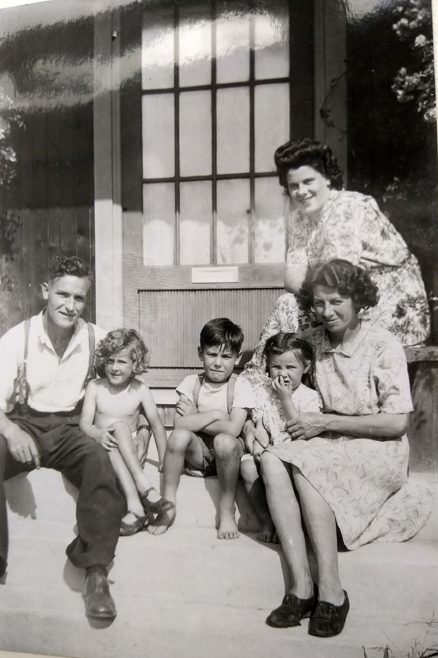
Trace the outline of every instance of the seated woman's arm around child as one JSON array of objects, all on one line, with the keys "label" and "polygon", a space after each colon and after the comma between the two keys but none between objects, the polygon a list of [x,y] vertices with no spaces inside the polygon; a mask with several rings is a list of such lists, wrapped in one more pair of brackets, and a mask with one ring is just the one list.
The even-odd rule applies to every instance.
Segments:
[{"label": "seated woman's arm around child", "polygon": [[145,372],[148,360],[148,351],[140,337],[134,330],[119,329],[109,333],[98,345],[96,351],[96,371],[100,378],[90,382],[86,389],[84,403],[80,421],[81,430],[108,451],[110,459],[127,501],[127,513],[122,520],[121,535],[132,535],[143,528],[151,516],[172,508],[173,504],[161,497],[152,485],[141,466],[133,439],[137,430],[139,414],[142,410],[152,430],[160,453],[166,443],[166,434],[149,388],[136,376]]}]

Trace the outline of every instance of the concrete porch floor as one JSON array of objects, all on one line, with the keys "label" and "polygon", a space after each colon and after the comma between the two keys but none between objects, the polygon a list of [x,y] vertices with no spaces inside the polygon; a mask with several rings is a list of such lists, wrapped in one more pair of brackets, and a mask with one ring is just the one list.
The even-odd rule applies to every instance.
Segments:
[{"label": "concrete porch floor", "polygon": [[[281,554],[277,546],[259,544],[251,532],[245,532],[235,541],[217,541],[214,526],[217,482],[215,478],[205,480],[183,477],[179,493],[177,520],[174,527],[161,537],[153,537],[146,532],[119,540],[116,560],[109,576],[119,615],[112,624],[91,622],[86,619],[81,598],[82,574],[65,559],[64,548],[74,535],[74,496],[57,473],[43,470],[8,482],[8,498],[10,510],[10,556],[8,574],[0,582],[0,649],[79,658],[223,658],[263,657],[330,658],[383,658],[388,647],[388,658],[420,658],[426,651],[438,648],[438,483],[431,483],[435,491],[434,511],[425,528],[411,541],[401,544],[376,543],[352,552],[340,553],[341,579],[350,596],[351,610],[344,632],[336,638],[318,639],[307,635],[307,619],[300,627],[282,630],[272,629],[264,623],[265,616],[282,600],[284,586]],[[255,524],[241,489],[237,498],[240,526],[249,528]],[[146,468],[158,484],[158,473],[150,463]]]}]

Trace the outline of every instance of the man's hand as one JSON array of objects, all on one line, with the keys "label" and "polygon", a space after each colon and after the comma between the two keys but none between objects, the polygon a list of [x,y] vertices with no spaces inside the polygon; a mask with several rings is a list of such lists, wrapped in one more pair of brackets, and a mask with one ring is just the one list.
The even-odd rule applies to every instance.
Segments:
[{"label": "man's hand", "polygon": [[288,433],[290,434],[293,440],[307,440],[321,434],[326,431],[324,414],[320,413],[301,413],[296,418],[288,420],[286,424]]},{"label": "man's hand", "polygon": [[176,405],[176,412],[181,416],[197,414],[198,410],[192,401],[190,401],[185,395],[181,395]]},{"label": "man's hand", "polygon": [[118,448],[118,443],[116,438],[109,430],[105,429],[96,429],[94,435],[95,441],[98,443],[109,452],[114,448]]},{"label": "man's hand", "polygon": [[29,465],[34,464],[35,468],[40,468],[41,463],[39,451],[36,443],[34,439],[17,425],[15,425],[7,440],[9,452],[20,463]]}]

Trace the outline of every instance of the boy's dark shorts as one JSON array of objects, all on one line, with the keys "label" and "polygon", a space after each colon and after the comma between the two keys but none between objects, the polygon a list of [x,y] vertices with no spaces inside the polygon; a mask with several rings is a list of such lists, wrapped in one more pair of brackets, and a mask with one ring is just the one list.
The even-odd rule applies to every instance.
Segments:
[{"label": "boy's dark shorts", "polygon": [[[201,469],[196,468],[190,464],[186,459],[185,461],[185,469],[187,474],[199,477],[207,477],[217,475],[215,455],[213,445],[214,437],[203,432],[196,433],[192,432],[193,438],[195,438],[198,442],[202,452],[202,460],[203,464]],[[236,441],[242,449],[242,455],[245,451],[245,446],[243,438],[239,436],[235,439]]]}]

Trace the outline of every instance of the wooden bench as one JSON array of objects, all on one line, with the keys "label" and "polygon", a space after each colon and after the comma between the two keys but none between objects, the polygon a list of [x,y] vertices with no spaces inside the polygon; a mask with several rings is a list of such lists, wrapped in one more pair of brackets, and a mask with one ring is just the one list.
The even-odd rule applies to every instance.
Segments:
[{"label": "wooden bench", "polygon": [[412,471],[430,474],[434,480],[438,480],[438,346],[411,347],[405,348],[410,373],[414,410],[410,417],[409,437],[410,441],[410,467]]}]

